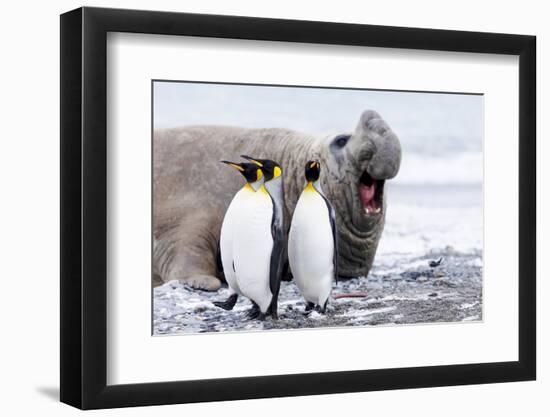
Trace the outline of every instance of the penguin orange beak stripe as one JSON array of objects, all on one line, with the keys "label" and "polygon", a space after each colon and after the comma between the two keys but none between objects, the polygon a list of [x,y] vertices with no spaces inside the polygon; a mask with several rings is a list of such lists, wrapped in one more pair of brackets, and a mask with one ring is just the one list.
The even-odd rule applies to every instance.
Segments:
[{"label": "penguin orange beak stripe", "polygon": [[223,160],[219,162],[221,162],[230,166],[231,166],[236,169],[242,172],[244,171],[244,168],[239,165],[239,164],[228,161]]},{"label": "penguin orange beak stripe", "polygon": [[259,167],[263,167],[263,164],[255,159],[249,156],[245,155],[241,155],[241,157],[259,166]]}]

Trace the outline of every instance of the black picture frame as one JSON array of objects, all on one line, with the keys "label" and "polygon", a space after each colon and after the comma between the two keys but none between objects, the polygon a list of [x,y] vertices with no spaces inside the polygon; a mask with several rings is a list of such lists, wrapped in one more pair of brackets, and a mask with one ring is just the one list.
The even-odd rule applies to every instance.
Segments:
[{"label": "black picture frame", "polygon": [[[536,38],[531,36],[304,21],[83,7],[61,15],[61,306],[60,310],[61,322],[61,401],[79,408],[88,409],[322,394],[532,380],[536,378],[536,93]],[[107,295],[106,249],[107,239],[107,182],[106,41],[108,32],[121,32],[277,41],[514,55],[519,56],[519,293],[519,361],[505,362],[300,374],[121,385],[107,385],[106,301]]]}]

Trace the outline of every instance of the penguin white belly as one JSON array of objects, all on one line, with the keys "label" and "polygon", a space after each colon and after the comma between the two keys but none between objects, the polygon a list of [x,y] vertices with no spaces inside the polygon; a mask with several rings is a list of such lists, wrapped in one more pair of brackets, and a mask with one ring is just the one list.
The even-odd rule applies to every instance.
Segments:
[{"label": "penguin white belly", "polygon": [[334,255],[334,243],[328,208],[322,196],[315,191],[306,190],[301,195],[294,212],[289,237],[288,250],[289,262],[296,284],[307,301],[323,306],[330,295],[334,273],[333,259]]},{"label": "penguin white belly", "polygon": [[273,240],[271,232],[271,225],[273,213],[272,200],[265,190],[261,189],[253,194],[248,194],[244,204],[240,209],[234,231],[233,252],[236,280],[241,293],[255,302],[263,313],[267,311],[272,299],[272,294],[270,288],[270,263],[273,246]]},{"label": "penguin white belly", "polygon": [[237,218],[245,199],[245,193],[250,192],[244,189],[241,189],[236,193],[225,214],[221,229],[220,238],[220,245],[221,259],[225,278],[231,293],[242,294],[236,280],[233,262],[233,244],[235,225],[238,219]]}]

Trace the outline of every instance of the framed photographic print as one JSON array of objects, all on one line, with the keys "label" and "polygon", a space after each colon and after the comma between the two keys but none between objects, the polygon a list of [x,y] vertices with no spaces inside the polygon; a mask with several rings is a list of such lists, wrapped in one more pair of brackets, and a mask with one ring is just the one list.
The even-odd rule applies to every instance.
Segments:
[{"label": "framed photographic print", "polygon": [[241,17],[93,8],[81,8],[61,15],[61,401],[85,409],[531,380],[536,378],[535,37],[529,36]]}]

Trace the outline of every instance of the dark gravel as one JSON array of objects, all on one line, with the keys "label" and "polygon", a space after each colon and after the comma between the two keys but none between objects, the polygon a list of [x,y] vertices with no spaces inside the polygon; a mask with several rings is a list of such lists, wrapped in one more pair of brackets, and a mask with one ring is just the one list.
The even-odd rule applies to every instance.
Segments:
[{"label": "dark gravel", "polygon": [[[154,289],[154,335],[185,333],[309,328],[318,327],[335,327],[361,325],[388,325],[445,322],[478,321],[482,319],[482,271],[481,252],[466,254],[457,253],[450,247],[443,251],[408,260],[405,264],[386,265],[382,268],[374,268],[368,276],[340,281],[333,289],[333,295],[366,292],[366,297],[330,299],[326,315],[316,312],[304,314],[305,304],[294,282],[282,282],[279,300],[279,321],[269,318],[264,321],[247,319],[246,314],[251,305],[247,299],[241,297],[232,312],[215,307],[211,302],[226,299],[227,287],[213,293],[193,289],[177,282],[170,282]],[[444,258],[439,266],[430,267],[430,263],[439,259]]]}]

